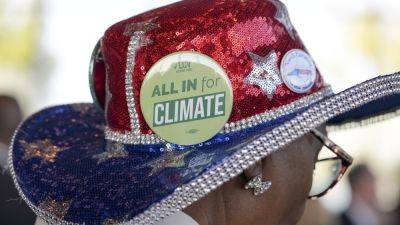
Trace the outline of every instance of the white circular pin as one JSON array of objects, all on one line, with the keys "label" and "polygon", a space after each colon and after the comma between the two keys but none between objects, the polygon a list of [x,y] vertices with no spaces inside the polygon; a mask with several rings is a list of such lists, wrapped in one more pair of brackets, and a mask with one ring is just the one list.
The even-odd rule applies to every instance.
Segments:
[{"label": "white circular pin", "polygon": [[299,49],[293,49],[286,53],[282,60],[280,68],[281,72],[282,79],[286,86],[291,90],[296,93],[302,94],[307,92],[315,85],[317,75],[316,71],[316,67],[314,62],[310,55],[304,51]]}]

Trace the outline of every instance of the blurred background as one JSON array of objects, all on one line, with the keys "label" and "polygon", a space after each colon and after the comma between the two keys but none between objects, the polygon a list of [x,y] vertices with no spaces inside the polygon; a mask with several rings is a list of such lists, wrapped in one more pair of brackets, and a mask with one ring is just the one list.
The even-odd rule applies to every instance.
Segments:
[{"label": "blurred background", "polygon": [[[0,165],[5,166],[5,156],[12,128],[23,118],[44,107],[74,102],[91,102],[87,75],[90,55],[97,41],[108,27],[118,21],[147,10],[174,2],[170,0],[135,1],[129,0],[110,1],[104,0],[89,0],[85,1],[71,0],[0,0],[0,118],[0,153]],[[391,0],[360,0],[356,1],[340,0],[282,0],[287,6],[293,23],[326,79],[333,87],[335,91],[340,91],[357,83],[378,75],[400,71],[400,1]],[[310,204],[300,224],[345,224],[346,217],[357,218],[361,215],[371,215],[360,219],[361,224],[400,224],[394,217],[399,216],[400,166],[400,142],[399,133],[400,119],[393,119],[376,125],[345,131],[331,133],[329,136],[355,157],[355,163],[360,165],[353,171],[349,182],[348,176],[331,192],[321,200]],[[0,221],[7,217],[11,204],[18,209],[22,203],[11,189],[5,188],[6,184],[12,186],[4,172],[0,181]],[[29,215],[29,210],[20,208],[26,213],[26,221],[32,221],[33,215]],[[18,225],[31,223],[18,221]]]}]

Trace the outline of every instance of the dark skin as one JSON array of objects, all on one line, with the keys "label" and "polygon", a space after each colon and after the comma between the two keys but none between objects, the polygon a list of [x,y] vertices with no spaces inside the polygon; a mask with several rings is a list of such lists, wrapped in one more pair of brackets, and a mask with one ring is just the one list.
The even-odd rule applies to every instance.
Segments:
[{"label": "dark skin", "polygon": [[[303,213],[311,186],[314,166],[319,151],[323,146],[312,134],[308,134],[272,154],[239,176],[226,183],[216,190],[187,208],[183,210],[201,225],[291,225],[296,224],[301,217]],[[272,187],[263,194],[259,196],[254,196],[251,190],[245,190],[244,187],[250,178],[260,173],[262,171],[263,180],[272,180]],[[326,134],[325,128],[319,130]]]}]

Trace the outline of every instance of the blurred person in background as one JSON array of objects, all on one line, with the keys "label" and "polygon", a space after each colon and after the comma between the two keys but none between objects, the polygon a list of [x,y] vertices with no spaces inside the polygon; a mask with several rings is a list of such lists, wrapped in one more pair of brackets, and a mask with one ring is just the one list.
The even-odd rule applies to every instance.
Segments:
[{"label": "blurred person in background", "polygon": [[[400,224],[400,195],[398,197],[397,204],[393,211],[391,211],[388,217],[388,223],[385,224],[392,225],[396,225]],[[400,194],[400,193],[397,193],[399,194]]]},{"label": "blurred person in background", "polygon": [[393,212],[392,224],[400,224],[400,197],[399,200],[397,207]]},{"label": "blurred person in background", "polygon": [[339,224],[339,222],[335,215],[328,210],[317,200],[313,201],[311,201],[307,202],[307,206],[301,219],[297,225],[335,225]]},{"label": "blurred person in background", "polygon": [[379,208],[376,195],[376,178],[368,166],[364,164],[360,164],[350,171],[348,178],[352,192],[352,196],[350,204],[348,208],[341,216],[341,221],[342,225],[379,225],[383,224],[382,214]]},{"label": "blurred person in background", "polygon": [[22,119],[22,114],[18,103],[14,98],[6,96],[0,96],[0,172],[0,224],[9,225],[34,225],[35,217],[33,213],[20,198],[7,169],[8,147],[14,131]]}]

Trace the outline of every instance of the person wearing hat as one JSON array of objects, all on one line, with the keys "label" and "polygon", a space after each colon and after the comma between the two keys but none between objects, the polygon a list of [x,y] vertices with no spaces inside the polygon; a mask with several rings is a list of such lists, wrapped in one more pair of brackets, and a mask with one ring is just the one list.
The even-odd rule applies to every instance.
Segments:
[{"label": "person wearing hat", "polygon": [[50,224],[194,224],[207,225],[266,224],[295,224],[301,215],[307,200],[321,197],[338,182],[352,162],[352,157],[326,136],[326,130],[365,124],[399,115],[400,97],[400,73],[377,77],[336,94],[324,80],[289,19],[287,9],[279,0],[252,0],[204,1],[186,0],[146,12],[115,24],[108,29],[95,48],[90,67],[90,80],[94,103],[69,104],[47,108],[31,116],[17,130],[13,139],[9,163],[17,189],[22,197],[39,217]]}]

